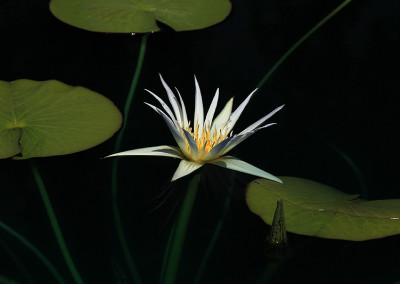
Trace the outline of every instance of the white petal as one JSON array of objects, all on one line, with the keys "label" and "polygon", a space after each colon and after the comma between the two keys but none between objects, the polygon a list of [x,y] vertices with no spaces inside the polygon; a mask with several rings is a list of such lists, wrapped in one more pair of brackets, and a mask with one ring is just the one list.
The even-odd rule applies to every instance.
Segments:
[{"label": "white petal", "polygon": [[239,134],[233,137],[233,138],[224,148],[221,152],[220,155],[224,155],[230,151],[235,147],[241,143],[255,133],[260,130],[276,124],[277,123],[271,123],[264,126],[258,128],[251,131],[249,131],[243,134]]},{"label": "white petal", "polygon": [[222,152],[227,145],[234,137],[229,137],[227,138],[213,147],[209,152],[203,159],[203,161],[206,161],[214,159],[220,156],[222,156]]},{"label": "white petal", "polygon": [[198,148],[196,143],[194,139],[191,135],[190,133],[183,129],[182,129],[185,136],[189,144],[190,150],[190,154],[192,158],[192,159],[197,160],[198,158]]},{"label": "white petal", "polygon": [[238,134],[243,134],[254,129],[260,125],[275,114],[277,112],[285,106],[283,105],[275,109],[271,112],[254,123],[249,126],[241,132]]},{"label": "white petal", "polygon": [[202,135],[204,122],[204,112],[202,98],[200,89],[199,85],[195,76],[194,75],[195,83],[195,108],[194,119],[193,132],[196,131],[197,126],[198,128],[198,137],[200,141]]},{"label": "white petal", "polygon": [[254,93],[258,90],[256,88],[239,106],[231,115],[228,122],[227,127],[228,127],[227,132],[229,133],[233,128],[240,116],[246,106]]},{"label": "white petal", "polygon": [[172,118],[167,116],[167,115],[158,108],[153,105],[146,102],[143,103],[149,106],[155,111],[160,114],[159,111],[161,111],[172,123],[176,129],[180,129],[180,128],[177,122],[174,117],[174,115]]},{"label": "white petal", "polygon": [[243,161],[232,156],[225,156],[211,162],[210,163],[226,168],[249,174],[268,179],[281,183],[283,182],[278,178],[250,164]]},{"label": "white petal", "polygon": [[164,101],[152,92],[146,89],[144,90],[148,92],[153,96],[153,97],[157,99],[160,103],[171,119],[172,121],[176,121],[176,119],[170,108],[168,106]]},{"label": "white petal", "polygon": [[174,124],[171,120],[163,111],[158,108],[147,103],[146,104],[148,105],[154,109],[154,110],[160,114],[166,123],[172,134],[179,147],[184,154],[185,156],[189,157],[189,155],[184,138],[183,138],[178,130]]},{"label": "white petal", "polygon": [[185,105],[181,96],[177,88],[175,88],[179,96],[181,105],[182,112],[183,118],[183,127],[181,127],[186,129],[188,126],[188,121],[187,114],[186,110]]},{"label": "white petal", "polygon": [[202,166],[203,164],[192,162],[186,160],[182,160],[179,165],[172,178],[171,181],[173,181],[190,174]]},{"label": "white petal", "polygon": [[219,94],[219,89],[217,89],[213,99],[211,103],[205,119],[204,124],[205,127],[211,126],[211,125],[216,108],[218,102]]},{"label": "white petal", "polygon": [[217,131],[218,131],[224,127],[227,123],[231,114],[232,110],[233,102],[233,98],[231,98],[226,104],[222,110],[214,120],[212,124],[211,134],[211,138],[216,130]]},{"label": "white petal", "polygon": [[164,145],[162,146],[148,147],[125,151],[113,154],[105,157],[105,158],[119,156],[162,156],[183,159],[184,157],[179,149],[179,148],[171,146]]},{"label": "white petal", "polygon": [[162,74],[159,74],[161,81],[167,93],[168,97],[173,109],[179,126],[182,127],[183,127],[182,120],[182,111],[177,99],[172,91],[163,79],[161,75]]}]

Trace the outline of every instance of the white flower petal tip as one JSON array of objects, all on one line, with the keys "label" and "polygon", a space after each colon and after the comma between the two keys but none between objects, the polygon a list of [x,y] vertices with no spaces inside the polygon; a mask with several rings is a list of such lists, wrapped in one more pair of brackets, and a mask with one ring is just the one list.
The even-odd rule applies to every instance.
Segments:
[{"label": "white flower petal tip", "polygon": [[[259,126],[261,125],[267,120],[284,107],[284,105],[282,105],[276,108],[272,111],[254,123],[249,126],[241,132],[238,134],[244,134],[251,131],[255,129]],[[270,125],[272,125],[271,123]]]},{"label": "white flower petal tip", "polygon": [[210,162],[210,163],[226,168],[249,174],[282,183],[282,182],[279,178],[260,169],[252,165],[234,157],[230,156],[225,156]]},{"label": "white flower petal tip", "polygon": [[159,146],[142,148],[131,150],[121,152],[106,156],[105,158],[120,156],[160,156],[176,158],[183,159],[183,157],[182,153],[179,148],[171,146],[163,145],[164,146]]}]

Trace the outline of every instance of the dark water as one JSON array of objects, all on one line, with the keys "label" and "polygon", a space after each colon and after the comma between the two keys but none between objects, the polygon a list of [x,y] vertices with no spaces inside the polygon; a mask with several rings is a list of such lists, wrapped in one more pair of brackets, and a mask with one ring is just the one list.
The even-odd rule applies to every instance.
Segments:
[{"label": "dark water", "polygon": [[[237,156],[274,174],[303,177],[328,184],[349,193],[361,192],[360,182],[354,171],[329,144],[335,146],[348,155],[361,171],[366,187],[364,194],[368,199],[400,198],[398,185],[399,141],[397,137],[400,106],[396,100],[399,92],[400,4],[395,0],[354,1],[296,50],[259,91],[245,111],[236,128],[240,131],[283,102],[287,106],[272,119],[278,125],[262,131],[238,147]],[[198,77],[206,106],[210,103],[216,87],[220,87],[222,103],[234,95],[237,103],[244,99],[285,51],[308,30],[341,2],[337,1],[294,0],[280,1],[233,1],[232,13],[224,22],[204,30],[176,33],[166,28],[161,32],[150,35],[143,68],[122,147],[123,150],[156,145],[174,145],[174,141],[163,121],[141,102],[154,102],[143,89],[147,88],[164,97],[164,92],[158,78],[160,72],[170,85],[178,87],[191,114],[194,97],[193,73]],[[40,80],[56,79],[68,84],[85,86],[108,97],[122,110],[136,63],[141,36],[103,34],[83,31],[59,22],[48,12],[48,1],[2,0],[0,4],[0,80],[10,81],[21,78]],[[111,161],[98,159],[113,152],[115,137],[87,151],[66,156],[36,159],[36,163],[43,177],[73,259],[86,283],[117,283],[113,275],[111,261],[128,273],[115,231],[111,210],[110,171]],[[277,267],[271,283],[393,283],[400,280],[400,238],[396,236],[359,243],[315,238],[288,234],[293,254]],[[151,213],[158,201],[153,198],[167,185],[178,163],[174,159],[135,157],[120,160],[119,194],[122,219],[131,249],[145,283],[157,283],[165,244],[172,221],[166,218],[184,191],[187,178],[168,189],[174,193],[169,202],[159,210]],[[242,198],[243,188],[253,177],[238,173],[233,200],[220,237],[204,274],[202,283],[255,283],[270,262],[266,259],[265,242],[269,227],[248,211]],[[73,282],[60,254],[27,161],[0,161],[0,218],[40,248],[61,272],[69,283]],[[189,229],[178,283],[191,283],[220,215],[227,189],[228,171],[220,171],[212,184],[206,182],[200,190]],[[4,231],[0,231],[0,275],[26,283],[26,273],[37,283],[55,283],[47,269],[28,251]],[[19,268],[10,256],[8,249],[19,259],[23,269]]]}]

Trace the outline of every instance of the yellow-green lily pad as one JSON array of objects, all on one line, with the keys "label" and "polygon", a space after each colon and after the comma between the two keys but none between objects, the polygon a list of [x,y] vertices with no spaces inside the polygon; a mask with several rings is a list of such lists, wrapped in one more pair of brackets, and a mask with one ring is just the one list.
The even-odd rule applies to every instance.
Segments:
[{"label": "yellow-green lily pad", "polygon": [[0,81],[0,158],[17,157],[23,159],[34,157],[40,157],[69,154],[93,147],[103,142],[109,138],[121,127],[122,115],[113,103],[105,97],[84,87],[74,87],[55,80],[43,81],[36,81],[25,79],[21,79],[10,82]]},{"label": "yellow-green lily pad", "polygon": [[400,234],[400,199],[395,199],[368,201],[361,199],[356,195],[347,194],[329,186],[310,180],[293,177],[278,177],[284,182],[280,184],[266,179],[258,179],[250,183],[247,189],[246,198],[248,206],[252,212],[260,216],[267,224],[271,225],[278,199],[282,199],[284,208],[287,231],[299,234],[324,238],[362,241]]},{"label": "yellow-green lily pad", "polygon": [[224,20],[230,12],[231,6],[229,0],[51,0],[50,5],[50,9],[54,16],[60,20],[75,27],[91,31],[99,32],[120,33],[141,33],[158,31],[157,21],[167,25],[177,31],[193,30],[200,29],[214,25]]}]

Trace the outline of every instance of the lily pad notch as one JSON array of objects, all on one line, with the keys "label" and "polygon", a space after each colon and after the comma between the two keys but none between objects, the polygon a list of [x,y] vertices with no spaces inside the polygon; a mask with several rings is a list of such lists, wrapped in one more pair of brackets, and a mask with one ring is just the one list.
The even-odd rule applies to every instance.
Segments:
[{"label": "lily pad notch", "polygon": [[182,31],[202,29],[216,24],[224,20],[230,12],[231,8],[231,4],[229,0],[170,0],[166,1],[152,0],[52,0],[50,3],[50,9],[54,16],[63,22],[78,28],[95,32],[120,33],[143,33],[159,31],[157,21],[169,26],[176,31]]},{"label": "lily pad notch", "polygon": [[35,157],[41,157],[70,154],[91,148],[107,140],[120,128],[122,121],[122,115],[112,101],[100,94],[83,87],[74,87],[55,80],[43,81],[36,81],[25,79],[22,79],[10,82],[0,81],[0,159],[12,157],[19,159],[25,159]]}]

